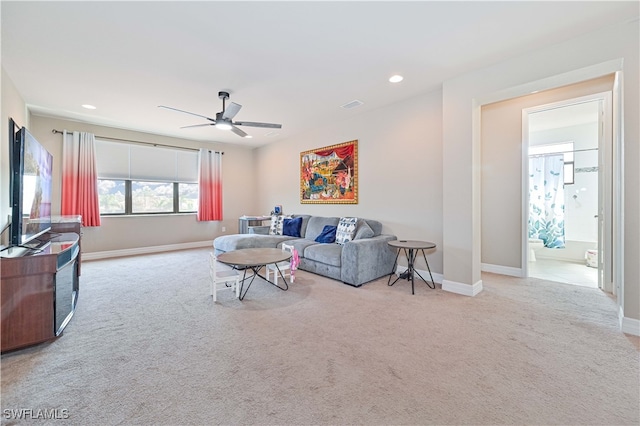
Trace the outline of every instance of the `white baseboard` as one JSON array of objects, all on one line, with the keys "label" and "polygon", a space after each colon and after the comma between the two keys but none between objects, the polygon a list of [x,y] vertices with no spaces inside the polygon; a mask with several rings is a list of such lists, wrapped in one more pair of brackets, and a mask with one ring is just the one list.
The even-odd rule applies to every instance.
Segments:
[{"label": "white baseboard", "polygon": [[523,277],[523,272],[521,268],[509,267],[499,265],[495,265],[491,264],[481,263],[481,271],[516,277]]},{"label": "white baseboard", "polygon": [[85,253],[82,253],[82,261],[86,261],[118,257],[132,256],[136,255],[147,254],[171,251],[207,247],[211,247],[213,251],[212,240],[204,241],[187,243],[183,243],[167,245],[136,248],[106,251]]},{"label": "white baseboard", "polygon": [[623,333],[629,334],[637,336],[640,336],[640,320],[624,317],[624,312],[622,307],[620,307],[619,314],[619,318],[620,328]]},{"label": "white baseboard", "polygon": [[482,280],[477,281],[475,284],[471,285],[448,280],[442,280],[442,289],[450,292],[467,296],[474,296],[480,293],[483,288],[482,284]]}]

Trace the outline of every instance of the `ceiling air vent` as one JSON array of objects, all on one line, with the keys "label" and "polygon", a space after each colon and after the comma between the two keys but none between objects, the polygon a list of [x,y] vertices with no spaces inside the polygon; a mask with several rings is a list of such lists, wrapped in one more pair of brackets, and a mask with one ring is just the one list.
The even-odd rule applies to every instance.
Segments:
[{"label": "ceiling air vent", "polygon": [[354,100],[352,101],[347,103],[341,106],[341,108],[346,109],[350,109],[355,108],[359,106],[363,105],[363,102],[359,100]]}]

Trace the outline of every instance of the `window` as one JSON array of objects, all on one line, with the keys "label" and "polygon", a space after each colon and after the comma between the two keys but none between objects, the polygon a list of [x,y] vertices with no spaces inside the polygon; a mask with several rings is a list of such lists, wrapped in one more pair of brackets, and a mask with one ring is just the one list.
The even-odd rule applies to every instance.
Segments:
[{"label": "window", "polygon": [[126,214],[126,205],[125,207],[126,199],[126,191],[125,189],[126,181],[122,180],[113,180],[99,179],[98,182],[99,208],[101,214]]},{"label": "window", "polygon": [[564,169],[564,185],[574,184],[574,142],[564,142],[566,143],[561,143],[529,146],[529,156],[543,155],[548,154],[559,153],[563,153]]},{"label": "window", "polygon": [[197,183],[178,183],[178,188],[179,212],[190,212],[197,211],[198,205],[199,188]]},{"label": "window", "polygon": [[150,182],[124,180],[99,179],[98,184],[100,212],[103,215],[147,214],[154,213],[189,213],[197,211],[198,203],[198,183]]},{"label": "window", "polygon": [[197,182],[198,162],[198,152],[160,147],[150,147],[132,144],[99,140],[97,138],[96,143],[100,213],[105,215],[166,214],[196,212],[198,204],[198,186]]},{"label": "window", "polygon": [[165,182],[155,182],[131,181],[131,188],[132,213],[173,213],[173,183]]},{"label": "window", "polygon": [[574,161],[568,162],[565,159],[564,164],[564,184],[566,185],[573,184],[575,183],[574,176]]}]

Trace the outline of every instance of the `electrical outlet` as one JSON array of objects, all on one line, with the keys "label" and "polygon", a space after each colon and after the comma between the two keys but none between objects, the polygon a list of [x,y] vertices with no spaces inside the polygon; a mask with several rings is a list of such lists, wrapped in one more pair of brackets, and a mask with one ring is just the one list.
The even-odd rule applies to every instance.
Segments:
[{"label": "electrical outlet", "polygon": [[222,228],[222,232],[226,232],[226,228],[224,225]]}]

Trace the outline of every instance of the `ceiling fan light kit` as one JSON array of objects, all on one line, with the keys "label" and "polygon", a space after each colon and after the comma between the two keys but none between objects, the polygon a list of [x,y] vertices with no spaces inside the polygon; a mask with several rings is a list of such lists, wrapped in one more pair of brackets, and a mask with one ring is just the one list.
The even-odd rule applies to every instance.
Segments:
[{"label": "ceiling fan light kit", "polygon": [[229,92],[219,91],[218,96],[223,101],[223,108],[221,112],[216,113],[216,119],[213,118],[183,110],[171,107],[160,105],[159,107],[201,117],[210,121],[207,123],[180,127],[185,128],[208,126],[214,126],[219,129],[224,130],[230,130],[237,135],[241,137],[250,137],[247,133],[237,127],[238,126],[244,126],[268,128],[275,128],[279,129],[283,126],[281,124],[252,122],[234,122],[233,119],[243,106],[232,102],[227,107],[226,102],[229,98]]},{"label": "ceiling fan light kit", "polygon": [[216,128],[223,130],[230,130],[232,127],[232,125],[226,121],[218,120],[215,125]]}]

